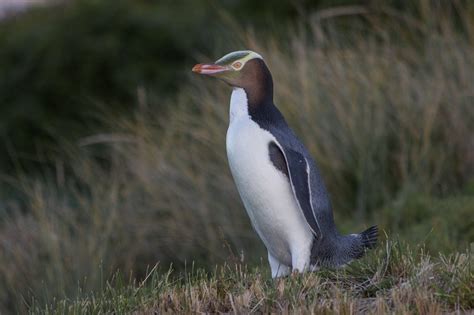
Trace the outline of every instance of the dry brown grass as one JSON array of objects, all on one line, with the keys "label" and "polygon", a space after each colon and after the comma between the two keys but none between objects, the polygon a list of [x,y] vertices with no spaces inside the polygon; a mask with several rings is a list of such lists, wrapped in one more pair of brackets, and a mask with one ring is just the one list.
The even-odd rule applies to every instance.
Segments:
[{"label": "dry brown grass", "polygon": [[224,265],[209,273],[194,268],[179,276],[172,272],[161,274],[152,271],[145,282],[125,286],[114,281],[102,294],[87,298],[51,304],[46,310],[46,314],[117,313],[150,314],[155,313],[231,313],[237,314],[262,313],[372,314],[396,313],[401,314],[443,314],[447,312],[465,312],[472,309],[474,301],[472,297],[474,274],[472,252],[434,258],[419,252],[415,254],[400,244],[388,242],[380,248],[376,254],[343,270],[308,273],[304,275],[294,274],[286,278],[274,280],[269,279],[267,272],[259,269],[251,269],[242,265]]}]

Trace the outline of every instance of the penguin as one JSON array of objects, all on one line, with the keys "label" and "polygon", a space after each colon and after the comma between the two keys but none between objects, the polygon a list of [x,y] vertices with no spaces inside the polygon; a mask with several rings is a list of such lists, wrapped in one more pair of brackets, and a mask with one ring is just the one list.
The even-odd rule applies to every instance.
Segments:
[{"label": "penguin", "polygon": [[329,195],[317,165],[306,148],[288,125],[283,116],[273,102],[273,82],[271,74],[261,55],[249,50],[230,52],[212,64],[197,64],[192,69],[194,73],[218,78],[232,87],[229,124],[226,136],[226,150],[231,173],[247,213],[254,229],[264,244],[268,252],[268,260],[273,278],[282,277],[294,272],[302,272],[316,270],[322,267],[337,268],[363,256],[366,250],[375,247],[378,236],[377,225],[357,234],[341,235],[336,228]]}]

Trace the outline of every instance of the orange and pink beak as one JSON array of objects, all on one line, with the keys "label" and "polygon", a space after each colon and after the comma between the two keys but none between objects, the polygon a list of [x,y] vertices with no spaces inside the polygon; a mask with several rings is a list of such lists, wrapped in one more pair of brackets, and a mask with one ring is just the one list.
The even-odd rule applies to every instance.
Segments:
[{"label": "orange and pink beak", "polygon": [[218,74],[229,70],[229,68],[228,67],[215,64],[196,64],[192,69],[192,71],[199,74],[212,75]]}]

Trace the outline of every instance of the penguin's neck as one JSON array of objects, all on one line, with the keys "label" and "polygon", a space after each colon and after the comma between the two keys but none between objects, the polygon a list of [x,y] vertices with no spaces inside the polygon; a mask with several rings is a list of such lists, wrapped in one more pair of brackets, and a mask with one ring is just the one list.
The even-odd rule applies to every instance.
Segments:
[{"label": "penguin's neck", "polygon": [[231,121],[236,118],[244,116],[253,118],[254,120],[260,116],[268,116],[269,112],[277,111],[273,103],[273,82],[271,74],[262,59],[255,59],[248,62],[250,67],[243,75],[245,79],[242,83],[241,88],[234,85],[230,103],[230,115]]},{"label": "penguin's neck", "polygon": [[231,95],[230,106],[230,119],[229,124],[231,124],[235,121],[241,118],[249,119],[259,124],[261,128],[268,130],[270,124],[278,125],[283,127],[287,126],[284,117],[273,103],[272,98],[266,99],[258,103],[252,103],[246,89],[234,87]]},{"label": "penguin's neck", "polygon": [[230,124],[234,121],[239,118],[245,117],[246,118],[250,118],[249,114],[248,101],[247,94],[243,88],[238,88],[234,87],[231,95],[230,104]]}]

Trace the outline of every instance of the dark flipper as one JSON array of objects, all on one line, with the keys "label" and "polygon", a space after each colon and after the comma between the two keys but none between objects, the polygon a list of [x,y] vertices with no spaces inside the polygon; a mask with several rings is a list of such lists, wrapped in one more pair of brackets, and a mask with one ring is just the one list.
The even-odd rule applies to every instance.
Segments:
[{"label": "dark flipper", "polygon": [[[305,158],[303,155],[293,150],[289,149],[283,151],[277,145],[272,143],[270,146],[270,152],[278,148],[284,157],[286,161],[288,172],[283,172],[289,175],[290,181],[294,195],[300,208],[302,211],[307,222],[313,233],[317,237],[322,238],[322,233],[312,207],[311,200],[311,192],[309,171],[309,167]],[[270,158],[276,167],[281,170],[275,163],[275,162],[271,152]],[[274,152],[273,156],[275,156]]]},{"label": "dark flipper", "polygon": [[287,176],[287,178],[289,178],[288,169],[286,161],[284,155],[280,149],[275,143],[276,142],[270,142],[269,147],[269,156],[271,161],[275,167],[277,169]]}]

